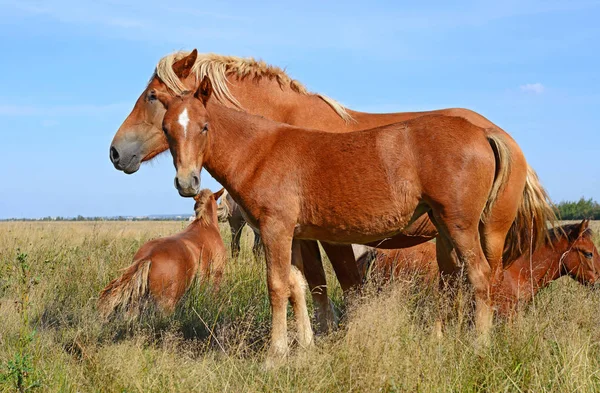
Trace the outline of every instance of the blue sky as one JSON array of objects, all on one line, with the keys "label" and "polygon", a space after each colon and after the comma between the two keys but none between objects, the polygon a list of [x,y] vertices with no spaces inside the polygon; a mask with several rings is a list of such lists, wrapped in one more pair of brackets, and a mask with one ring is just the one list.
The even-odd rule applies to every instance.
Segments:
[{"label": "blue sky", "polygon": [[[465,107],[478,111],[509,132],[516,139],[555,201],[585,196],[600,199],[600,71],[600,1],[509,0],[448,2],[444,1],[346,1],[343,5],[311,0],[289,4],[283,2],[193,1],[148,1],[86,0],[58,1],[0,0],[0,120],[2,124],[0,166],[0,218],[55,216],[137,215],[192,212],[193,201],[179,197],[173,185],[174,168],[167,154],[129,176],[115,170],[107,157],[110,141],[144,87],[159,58],[174,50],[196,48],[200,51],[243,56],[254,56],[283,67],[312,90],[331,96],[353,109],[377,112],[433,109],[447,107]],[[219,185],[203,173],[203,185],[214,190]]]}]

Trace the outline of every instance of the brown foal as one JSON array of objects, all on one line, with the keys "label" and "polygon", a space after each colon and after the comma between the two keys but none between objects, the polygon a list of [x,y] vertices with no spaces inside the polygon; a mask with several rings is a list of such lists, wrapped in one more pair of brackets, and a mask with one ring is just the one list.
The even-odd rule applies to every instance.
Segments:
[{"label": "brown foal", "polygon": [[107,318],[117,311],[123,311],[130,317],[136,317],[149,297],[163,313],[168,314],[173,312],[177,304],[189,287],[199,269],[201,280],[207,280],[211,275],[214,279],[215,289],[219,286],[227,259],[227,252],[221,237],[217,219],[217,207],[216,200],[223,194],[223,189],[213,194],[210,190],[206,189],[199,192],[194,198],[196,219],[183,231],[175,235],[150,241],[144,244],[135,255],[133,264],[125,270],[122,276],[110,282],[101,292],[98,303],[98,307],[103,317]]},{"label": "brown foal", "polygon": [[[585,285],[595,285],[600,277],[600,256],[594,243],[592,230],[589,226],[589,220],[584,220],[580,223],[564,225],[552,231],[546,243],[531,254],[526,253],[503,270],[503,280],[492,288],[492,299],[498,313],[505,317],[512,317],[520,304],[527,303],[542,289],[558,278],[567,275]],[[428,242],[409,248],[390,250],[372,249],[358,259],[359,265],[366,276],[367,271],[375,277],[380,277],[385,281],[405,274],[409,276],[415,275],[423,277],[427,283],[431,283],[438,279],[439,272],[436,260],[436,249],[435,244]]]},{"label": "brown foal", "polygon": [[[371,244],[392,237],[427,213],[436,226],[448,254],[453,250],[466,268],[468,278],[475,291],[476,307],[475,320],[478,331],[485,340],[493,319],[489,299],[491,271],[480,238],[491,255],[503,255],[504,242],[488,242],[492,238],[506,238],[510,225],[502,227],[503,233],[490,217],[491,209],[506,188],[514,159],[507,149],[507,137],[478,127],[459,117],[431,115],[388,126],[344,134],[324,132],[290,126],[226,107],[211,97],[213,90],[210,78],[204,77],[196,93],[179,97],[151,91],[166,109],[163,126],[177,172],[175,184],[181,196],[188,197],[198,193],[200,171],[203,167],[230,192],[243,208],[251,224],[259,228],[265,248],[269,293],[273,320],[270,359],[279,358],[287,353],[286,305],[290,296],[290,267],[292,239],[317,239],[335,243]],[[310,328],[307,315],[295,312],[300,326]],[[511,220],[518,219],[516,202]],[[438,256],[450,259],[438,249]],[[312,332],[300,335],[311,339]],[[369,191],[369,198],[364,198],[365,189]],[[307,347],[309,340],[300,344]]]},{"label": "brown foal", "polygon": [[[484,252],[494,271],[501,270],[505,235],[510,228],[509,246],[505,261],[525,250],[533,233],[537,245],[543,235],[546,221],[554,216],[535,174],[527,164],[519,147],[505,132],[484,117],[470,110],[459,108],[445,109],[433,111],[378,114],[359,112],[347,109],[327,97],[309,93],[301,83],[292,79],[280,69],[256,60],[210,54],[199,54],[195,50],[191,52],[178,52],[161,59],[154,74],[129,115],[118,130],[111,145],[110,158],[117,169],[130,173],[137,171],[141,162],[149,160],[169,148],[162,130],[162,123],[166,108],[156,98],[158,94],[178,95],[185,91],[195,91],[204,76],[210,77],[216,87],[215,99],[226,105],[284,123],[333,132],[344,133],[413,119],[432,114],[448,115],[462,117],[468,124],[483,128],[491,137],[500,136],[505,142],[506,154],[510,159],[510,170],[489,212],[486,226],[480,235]],[[327,297],[325,275],[317,243],[312,240],[298,240],[297,252],[293,254],[296,261],[298,254],[302,256],[296,265],[303,266],[313,297],[319,330],[326,330],[334,320]],[[344,292],[361,284],[361,277],[349,245],[322,243]],[[427,215],[423,215],[412,224],[390,237],[371,245],[384,248],[409,247],[434,238],[438,232]],[[450,273],[456,271],[457,262],[454,257],[453,246],[441,239],[436,243],[441,250],[438,260],[443,271]],[[345,144],[345,138],[339,138],[339,143]],[[463,142],[454,140],[452,146]],[[515,221],[514,210],[518,211]]]}]

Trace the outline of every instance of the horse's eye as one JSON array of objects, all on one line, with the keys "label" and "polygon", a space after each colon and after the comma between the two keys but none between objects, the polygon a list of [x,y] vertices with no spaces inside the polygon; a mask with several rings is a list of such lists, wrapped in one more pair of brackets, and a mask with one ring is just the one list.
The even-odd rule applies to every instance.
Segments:
[{"label": "horse's eye", "polygon": [[167,127],[165,126],[163,126],[162,129],[165,135],[169,134],[168,133]]},{"label": "horse's eye", "polygon": [[583,251],[582,254],[583,254],[585,258],[590,259],[594,258],[593,257],[593,253],[591,252],[589,252]]},{"label": "horse's eye", "polygon": [[156,91],[155,90],[151,90],[148,94],[147,98],[149,102],[150,101],[153,101],[157,99]]},{"label": "horse's eye", "polygon": [[205,123],[202,130],[202,133],[206,133],[208,130],[208,123]]}]

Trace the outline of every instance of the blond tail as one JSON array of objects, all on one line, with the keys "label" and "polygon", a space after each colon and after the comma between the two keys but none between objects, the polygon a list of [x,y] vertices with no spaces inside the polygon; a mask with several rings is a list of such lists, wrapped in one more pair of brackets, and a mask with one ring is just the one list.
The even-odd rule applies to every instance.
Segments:
[{"label": "blond tail", "polygon": [[496,161],[496,171],[494,180],[482,217],[482,221],[485,222],[491,213],[493,206],[497,200],[499,195],[503,190],[509,178],[512,160],[510,148],[509,148],[501,134],[487,133],[486,137],[490,144],[494,153]]},{"label": "blond tail", "polygon": [[134,318],[138,316],[140,311],[141,303],[148,293],[148,277],[151,264],[151,260],[138,260],[133,263],[123,274],[122,276],[112,281],[104,288],[99,297],[98,304],[98,309],[101,315],[104,319],[108,319],[112,314],[119,310],[124,311],[129,318]]},{"label": "blond tail", "polygon": [[515,220],[512,225],[507,236],[503,259],[506,266],[519,257],[528,252],[532,252],[540,246],[544,244],[549,235],[548,224],[552,227],[556,227],[558,219],[553,205],[546,191],[541,184],[535,171],[528,164],[526,182],[523,192],[523,196]]}]

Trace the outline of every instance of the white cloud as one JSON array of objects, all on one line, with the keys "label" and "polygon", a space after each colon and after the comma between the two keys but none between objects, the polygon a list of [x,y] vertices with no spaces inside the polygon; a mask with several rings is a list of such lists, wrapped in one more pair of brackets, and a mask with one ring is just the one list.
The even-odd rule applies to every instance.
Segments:
[{"label": "white cloud", "polygon": [[521,85],[520,87],[521,91],[529,93],[542,94],[545,90],[545,88],[543,84],[539,83],[531,83],[533,84],[529,84]]}]

